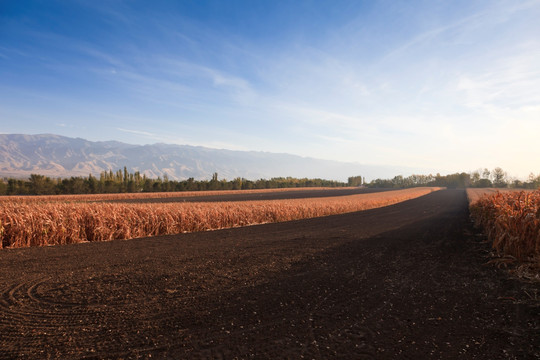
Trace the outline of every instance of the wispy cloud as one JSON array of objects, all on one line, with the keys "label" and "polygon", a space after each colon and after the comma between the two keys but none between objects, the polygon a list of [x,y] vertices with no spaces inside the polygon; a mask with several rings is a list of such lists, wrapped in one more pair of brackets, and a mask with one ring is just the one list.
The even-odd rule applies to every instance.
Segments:
[{"label": "wispy cloud", "polygon": [[507,57],[498,59],[492,63],[486,65],[483,71],[461,75],[458,80],[457,89],[466,93],[466,105],[474,108],[478,107],[483,108],[518,108],[540,103],[540,91],[538,86],[540,82],[540,71],[537,66],[540,62],[540,43],[529,43],[521,46],[522,51],[518,54],[511,54]]},{"label": "wispy cloud", "polygon": [[156,138],[157,136],[156,134],[145,131],[135,130],[120,128],[115,128],[120,131],[134,134],[138,135],[142,135],[147,137]]},{"label": "wispy cloud", "polygon": [[[0,58],[7,66],[0,74],[9,79],[0,86],[1,108],[26,124],[51,122],[79,129],[91,122],[94,140],[105,133],[121,137],[122,141],[187,143],[206,146],[286,152],[351,161],[420,165],[450,168],[489,166],[488,161],[507,161],[498,165],[521,171],[540,156],[536,148],[525,150],[538,132],[540,93],[540,42],[536,38],[539,31],[540,1],[512,2],[468,2],[459,7],[442,3],[356,4],[356,14],[328,22],[322,17],[311,25],[308,18],[287,27],[269,23],[267,31],[256,24],[249,32],[240,24],[220,15],[189,16],[189,10],[175,11],[176,5],[157,5],[147,8],[139,3],[115,2],[97,5],[85,2],[78,5],[90,16],[86,24],[91,30],[107,32],[110,36],[103,37],[30,25],[15,34],[25,34],[17,43],[27,44],[18,48],[11,44],[0,47]],[[15,64],[11,58],[22,60]]]}]

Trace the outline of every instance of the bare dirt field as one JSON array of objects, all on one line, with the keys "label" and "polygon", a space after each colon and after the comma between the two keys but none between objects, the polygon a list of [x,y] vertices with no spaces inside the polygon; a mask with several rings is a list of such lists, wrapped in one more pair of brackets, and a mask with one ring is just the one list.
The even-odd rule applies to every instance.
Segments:
[{"label": "bare dirt field", "polygon": [[382,208],[326,217],[224,230],[129,240],[38,248],[0,250],[0,359],[103,359],[182,359],[277,359],[281,358],[406,359],[440,358],[449,359],[540,359],[540,285],[511,278],[505,271],[486,265],[488,248],[472,227],[468,214],[465,190],[442,190],[418,198]]}]

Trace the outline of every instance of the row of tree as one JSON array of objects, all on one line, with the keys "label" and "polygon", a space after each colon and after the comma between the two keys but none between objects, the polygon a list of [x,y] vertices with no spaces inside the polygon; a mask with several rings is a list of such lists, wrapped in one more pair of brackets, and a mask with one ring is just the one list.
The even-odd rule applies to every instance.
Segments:
[{"label": "row of tree", "polygon": [[365,186],[377,188],[399,188],[423,186],[436,186],[456,188],[473,187],[521,188],[535,189],[540,187],[540,175],[535,175],[531,173],[526,181],[509,178],[506,172],[502,168],[498,167],[490,171],[489,169],[477,170],[470,173],[456,173],[443,176],[439,174],[435,175],[413,175],[406,177],[400,175],[390,179],[375,179]]},{"label": "row of tree", "polygon": [[399,175],[391,179],[376,179],[367,184],[363,176],[355,176],[349,177],[346,183],[332,180],[282,177],[268,179],[250,180],[242,178],[237,178],[233,180],[218,179],[218,174],[214,173],[210,180],[196,180],[192,178],[185,180],[169,180],[167,176],[155,179],[146,177],[138,172],[130,173],[125,166],[123,170],[102,172],[98,178],[92,175],[87,177],[53,178],[36,174],[32,174],[29,179],[0,179],[0,195],[34,195],[121,193],[220,190],[261,189],[270,188],[365,186],[375,188],[402,188],[423,186],[460,187],[494,187],[503,188],[507,187],[536,189],[540,187],[540,175],[530,174],[527,181],[510,179],[505,171],[498,167],[492,170],[486,169],[474,171],[470,173],[465,172],[446,175],[413,175],[406,177]]},{"label": "row of tree", "polygon": [[153,179],[142,175],[138,172],[130,173],[125,168],[116,172],[102,172],[98,178],[92,175],[85,177],[60,178],[56,179],[41,175],[33,174],[26,180],[13,178],[0,180],[0,195],[38,195],[73,194],[125,193],[146,192],[202,191],[207,190],[230,190],[301,187],[340,187],[347,186],[347,183],[331,180],[284,177],[257,180],[253,181],[242,178],[238,178],[228,181],[224,179],[219,180],[217,172],[213,174],[210,180],[196,180],[192,178],[180,181],[168,179],[166,175],[162,178]]}]

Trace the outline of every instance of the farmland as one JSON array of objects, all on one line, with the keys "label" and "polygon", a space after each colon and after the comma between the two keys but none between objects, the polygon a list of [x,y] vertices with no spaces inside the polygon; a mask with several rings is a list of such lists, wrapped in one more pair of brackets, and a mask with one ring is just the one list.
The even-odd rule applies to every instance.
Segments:
[{"label": "farmland", "polygon": [[[180,202],[140,203],[104,202],[108,200],[146,199],[146,194],[94,195],[89,196],[35,197],[5,197],[0,203],[0,243],[2,247],[20,247],[39,246],[113,240],[211,230],[316,217],[369,209],[388,205],[427,194],[440,188],[416,188],[412,189],[342,196],[316,198],[263,201],[213,202]],[[205,194],[217,200],[221,195],[217,193]],[[156,198],[166,199],[171,198],[172,194],[164,194]],[[194,195],[187,193],[186,197]]]},{"label": "farmland", "polygon": [[[273,193],[287,193],[301,191],[297,188],[282,188],[278,189],[266,189],[244,190],[228,190],[224,191],[220,190],[212,191],[196,191],[144,193],[123,193],[101,194],[65,195],[50,195],[28,196],[0,196],[0,201],[35,202],[85,202],[108,201],[127,201],[131,200],[138,201],[146,199],[172,199],[183,198],[206,197],[212,196],[219,197],[229,195],[262,194]],[[330,190],[326,188],[315,188],[303,189],[311,191]],[[334,189],[330,191],[338,191]]]},{"label": "farmland", "polygon": [[472,191],[467,191],[471,204],[470,209],[472,218],[484,229],[495,250],[500,254],[522,261],[530,260],[536,263],[536,267],[540,270],[540,190],[534,191],[486,191],[480,190]]},{"label": "farmland", "polygon": [[493,195],[499,192],[504,193],[512,193],[524,191],[525,192],[530,192],[534,190],[528,189],[519,189],[497,188],[467,188],[467,196],[471,205],[475,203],[479,200],[485,196]]},{"label": "farmland", "polygon": [[[533,359],[540,356],[538,345],[540,285],[516,280],[495,267],[484,265],[488,259],[488,245],[479,242],[469,219],[467,196],[463,189],[436,191],[405,201],[374,209],[291,221],[217,230],[140,238],[124,241],[89,242],[74,245],[2,249],[0,255],[0,358],[54,359],[111,358],[115,359],[170,358],[271,358],[354,359],[437,358]],[[100,205],[182,205],[177,203],[163,204],[106,203]],[[329,196],[312,201],[335,201]]]}]

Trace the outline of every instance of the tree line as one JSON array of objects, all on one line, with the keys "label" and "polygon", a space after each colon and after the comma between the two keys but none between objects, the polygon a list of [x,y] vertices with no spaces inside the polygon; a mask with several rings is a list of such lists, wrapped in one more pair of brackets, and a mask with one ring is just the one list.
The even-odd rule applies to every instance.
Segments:
[{"label": "tree line", "polygon": [[239,177],[232,180],[218,179],[218,174],[214,173],[210,180],[196,180],[192,178],[185,180],[171,180],[166,176],[155,178],[150,178],[139,172],[130,173],[125,166],[123,170],[102,172],[98,178],[90,174],[88,177],[53,178],[33,173],[28,179],[5,178],[0,180],[0,195],[43,195],[66,194],[88,194],[154,192],[196,191],[215,190],[235,190],[310,187],[330,187],[363,186],[374,188],[403,188],[423,186],[435,186],[457,188],[471,187],[524,188],[535,189],[540,187],[540,175],[535,175],[531,173],[526,181],[509,178],[506,172],[499,167],[492,170],[486,169],[477,170],[469,173],[464,172],[445,175],[411,175],[407,177],[399,175],[391,179],[375,179],[368,183],[362,176],[355,176],[349,177],[347,182],[343,182],[331,180],[285,177],[278,177],[269,179],[249,180]]},{"label": "tree line", "polygon": [[310,187],[345,187],[347,183],[332,180],[284,177],[278,177],[269,179],[249,180],[239,177],[232,180],[218,179],[218,174],[214,173],[210,180],[196,180],[192,178],[185,180],[171,180],[166,176],[155,178],[149,178],[139,172],[130,173],[125,166],[123,170],[102,172],[98,178],[90,174],[88,177],[53,178],[33,173],[28,179],[18,179],[12,178],[0,179],[0,195],[43,195],[66,194],[92,194],[115,193],[161,192],[220,190],[233,190],[279,188]]},{"label": "tree line", "polygon": [[532,172],[526,181],[510,178],[502,168],[497,167],[492,170],[486,169],[481,169],[468,173],[456,173],[443,176],[439,174],[433,175],[413,175],[406,177],[399,175],[391,179],[376,179],[366,184],[367,187],[380,188],[402,188],[422,186],[435,186],[455,188],[475,187],[484,188],[488,187],[505,188],[514,188],[535,189],[540,187],[540,174],[535,176]]}]

